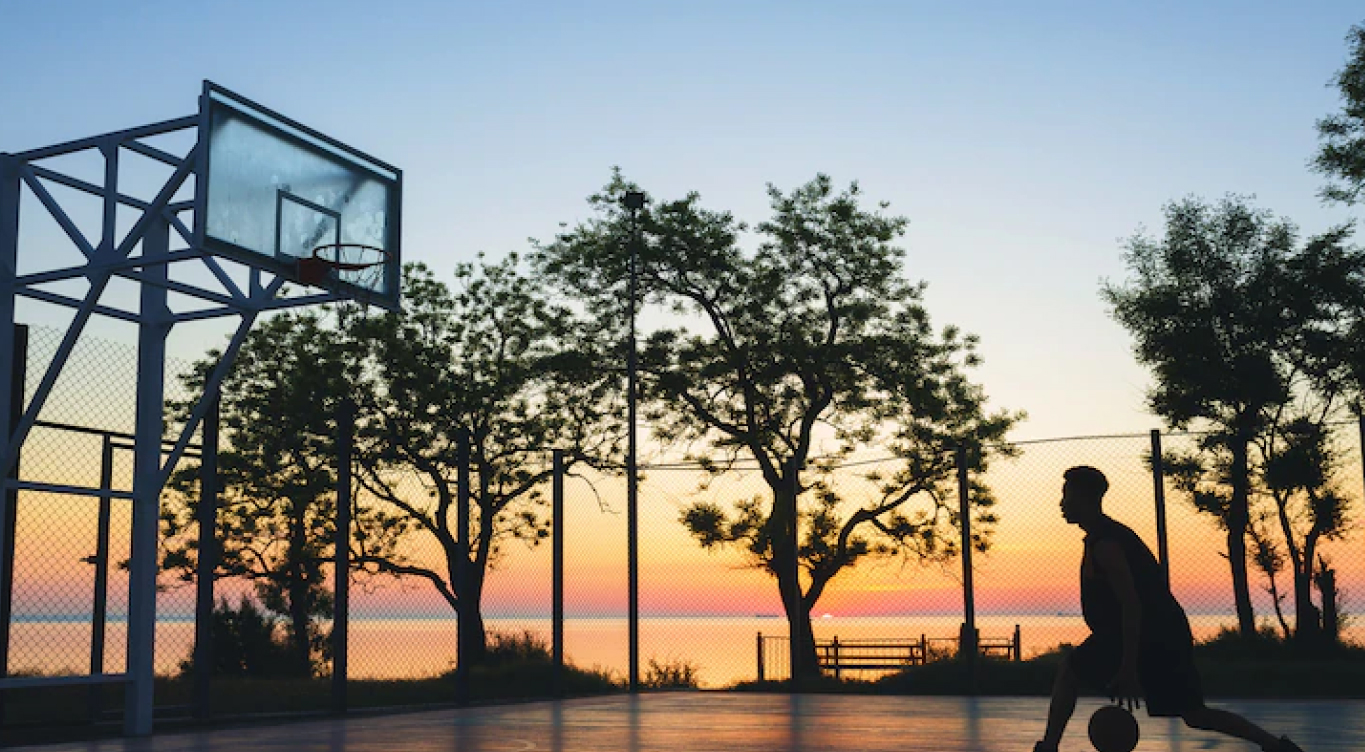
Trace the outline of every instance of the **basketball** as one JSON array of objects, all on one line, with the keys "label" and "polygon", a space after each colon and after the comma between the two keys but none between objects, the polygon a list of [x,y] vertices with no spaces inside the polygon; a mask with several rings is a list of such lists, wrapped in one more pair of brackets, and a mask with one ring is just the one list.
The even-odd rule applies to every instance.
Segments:
[{"label": "basketball", "polygon": [[1109,705],[1100,708],[1093,713],[1089,721],[1088,734],[1092,745],[1100,752],[1132,752],[1137,745],[1139,738],[1139,727],[1137,721],[1129,711],[1119,705]]}]

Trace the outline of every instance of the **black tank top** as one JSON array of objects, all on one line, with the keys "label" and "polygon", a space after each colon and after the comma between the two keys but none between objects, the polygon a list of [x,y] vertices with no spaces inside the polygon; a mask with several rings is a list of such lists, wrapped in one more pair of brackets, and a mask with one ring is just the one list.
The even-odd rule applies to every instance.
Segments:
[{"label": "black tank top", "polygon": [[1122,612],[1120,602],[1094,555],[1095,548],[1100,541],[1111,540],[1119,544],[1127,561],[1140,604],[1142,617],[1140,634],[1142,643],[1179,641],[1192,642],[1192,637],[1186,615],[1168,588],[1160,565],[1148,547],[1131,528],[1104,515],[1091,528],[1085,538],[1085,550],[1081,570],[1081,599],[1084,619],[1096,637],[1122,639]]}]

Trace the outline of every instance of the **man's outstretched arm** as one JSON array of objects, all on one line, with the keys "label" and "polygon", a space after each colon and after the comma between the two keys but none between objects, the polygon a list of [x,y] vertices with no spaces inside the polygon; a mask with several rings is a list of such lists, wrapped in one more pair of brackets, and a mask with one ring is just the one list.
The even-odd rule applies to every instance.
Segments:
[{"label": "man's outstretched arm", "polygon": [[1096,562],[1119,600],[1122,617],[1122,655],[1120,668],[1110,688],[1117,700],[1130,700],[1130,706],[1140,704],[1142,690],[1138,676],[1138,663],[1140,651],[1142,608],[1126,558],[1121,547],[1117,542],[1106,540],[1098,544],[1094,553]]}]

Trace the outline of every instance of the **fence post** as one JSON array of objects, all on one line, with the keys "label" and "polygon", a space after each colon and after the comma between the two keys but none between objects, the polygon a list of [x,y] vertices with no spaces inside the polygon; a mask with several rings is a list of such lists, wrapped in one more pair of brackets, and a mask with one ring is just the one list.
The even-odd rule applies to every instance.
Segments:
[{"label": "fence post", "polygon": [[218,445],[220,421],[220,399],[215,395],[206,412],[202,424],[202,443],[200,463],[200,498],[197,517],[198,529],[198,557],[196,577],[196,624],[193,660],[194,669],[193,716],[201,721],[211,715],[211,683],[214,667],[213,630],[214,590],[219,547],[217,523],[219,484],[218,471]]},{"label": "fence post", "polygon": [[[11,488],[0,494],[0,678],[8,675],[11,626],[12,589],[16,539],[18,490]],[[26,325],[12,324],[13,345],[10,369],[10,391],[8,402],[8,418],[4,446],[17,428],[24,410],[25,386],[29,331]],[[4,693],[0,690],[0,726],[4,723],[5,710]],[[8,478],[19,479],[19,461],[15,460]],[[21,447],[16,446],[11,449],[19,455]],[[0,326],[8,326],[8,322],[0,322]]]},{"label": "fence post", "polygon": [[756,645],[757,665],[757,681],[761,683],[765,681],[764,653],[764,638],[761,631],[757,633]]},{"label": "fence post", "polygon": [[1021,631],[1020,625],[1016,623],[1014,630],[1013,658],[1015,662],[1019,662],[1022,660],[1021,656],[1022,652]]},{"label": "fence post", "polygon": [[926,665],[929,661],[927,636],[922,632],[920,643],[920,665]]},{"label": "fence post", "polygon": [[332,638],[333,661],[331,687],[331,702],[334,713],[343,713],[347,711],[349,612],[349,580],[353,495],[352,467],[355,415],[355,405],[347,394],[339,402],[337,409],[337,460],[336,513],[334,545],[334,608]]},{"label": "fence post", "polygon": [[840,647],[837,635],[834,635],[832,642],[832,647],[835,677],[837,681],[841,678]]},{"label": "fence post", "polygon": [[562,696],[564,692],[563,681],[564,659],[564,465],[564,452],[556,448],[552,454],[552,656],[554,667],[553,681],[554,697]]},{"label": "fence post", "polygon": [[460,705],[469,701],[469,661],[472,654],[468,647],[468,641],[472,635],[468,627],[469,600],[470,594],[468,571],[469,567],[470,491],[470,433],[462,428],[457,431],[457,529],[456,551],[457,636],[457,659],[455,681],[456,700]]},{"label": "fence post", "polygon": [[[106,634],[108,566],[112,498],[106,495],[99,498],[96,550],[91,562],[95,565],[90,670],[91,675],[104,674],[104,654]],[[113,442],[110,434],[105,434],[102,438],[100,475],[100,490],[107,493],[112,489],[113,455]],[[89,691],[88,704],[88,713],[91,724],[98,721],[102,710],[102,687],[98,684],[92,684]]]},{"label": "fence post", "polygon": [[959,497],[964,596],[964,619],[959,638],[959,656],[965,658],[969,674],[969,690],[972,695],[976,694],[977,637],[975,615],[970,498],[967,449],[965,442],[957,446],[956,459]]},{"label": "fence post", "polygon": [[1160,429],[1151,429],[1150,434],[1154,496],[1156,508],[1156,527],[1158,543],[1158,558],[1161,566],[1167,589],[1170,589],[1170,575],[1165,497],[1164,492],[1164,468]]}]

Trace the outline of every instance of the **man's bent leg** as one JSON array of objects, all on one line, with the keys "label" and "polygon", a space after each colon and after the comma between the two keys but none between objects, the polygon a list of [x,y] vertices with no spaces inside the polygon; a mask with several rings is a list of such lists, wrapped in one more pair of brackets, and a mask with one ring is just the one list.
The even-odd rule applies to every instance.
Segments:
[{"label": "man's bent leg", "polygon": [[1281,745],[1280,740],[1247,719],[1233,712],[1205,707],[1189,711],[1182,716],[1187,725],[1193,728],[1219,732],[1256,743],[1266,750],[1279,750]]},{"label": "man's bent leg", "polygon": [[1071,662],[1071,655],[1067,655],[1062,661],[1055,680],[1048,714],[1047,725],[1044,737],[1038,746],[1043,750],[1055,750],[1075,709],[1078,695],[1078,679]]}]

